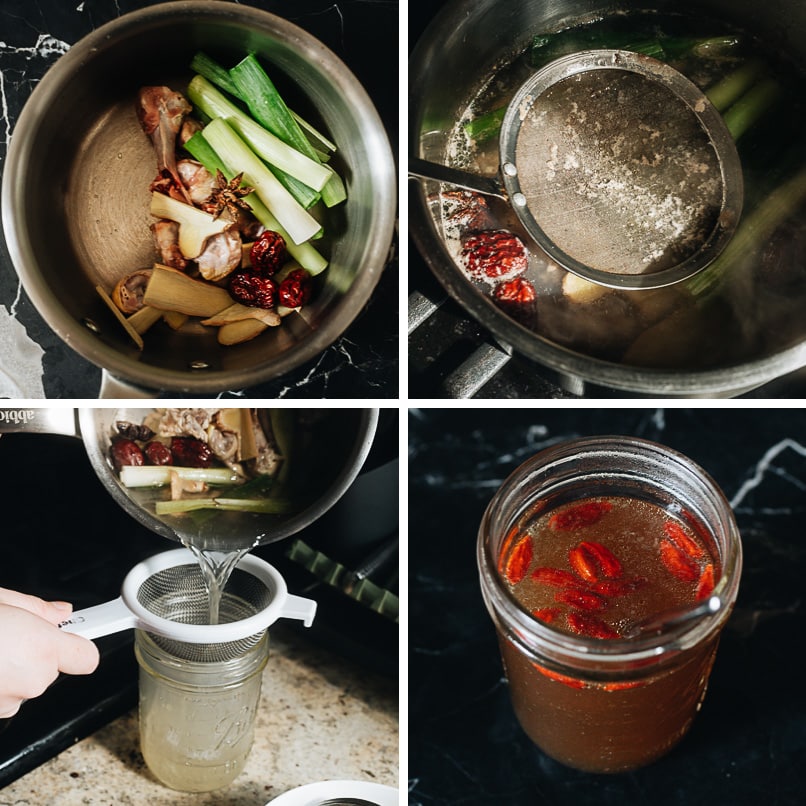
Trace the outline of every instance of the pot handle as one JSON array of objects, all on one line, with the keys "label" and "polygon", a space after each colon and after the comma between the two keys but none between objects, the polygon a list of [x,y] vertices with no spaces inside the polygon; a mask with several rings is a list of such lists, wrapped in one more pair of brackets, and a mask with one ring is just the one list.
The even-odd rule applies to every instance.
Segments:
[{"label": "pot handle", "polygon": [[446,377],[442,386],[452,399],[464,399],[471,398],[504,367],[511,357],[511,353],[499,346],[488,342],[480,346],[457,368]]},{"label": "pot handle", "polygon": [[156,397],[155,392],[129,383],[114,376],[104,369],[101,373],[101,385],[99,393],[99,399],[131,399],[152,398]]},{"label": "pot handle", "polygon": [[1,407],[0,412],[0,434],[13,433],[34,433],[60,435],[79,437],[80,433],[77,418],[77,410],[72,408],[22,407]]}]

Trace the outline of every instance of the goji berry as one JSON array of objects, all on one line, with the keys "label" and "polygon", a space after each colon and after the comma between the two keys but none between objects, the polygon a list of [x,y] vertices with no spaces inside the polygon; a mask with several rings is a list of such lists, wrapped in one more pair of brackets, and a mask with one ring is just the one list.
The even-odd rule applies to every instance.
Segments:
[{"label": "goji berry", "polygon": [[542,566],[537,568],[532,572],[531,577],[536,582],[554,587],[564,588],[578,584],[579,580],[574,575],[567,571],[560,569]]},{"label": "goji berry", "polygon": [[595,593],[577,588],[568,588],[557,592],[555,595],[555,600],[581,610],[588,612],[597,612],[603,610],[606,605],[606,600],[602,597]]},{"label": "goji berry", "polygon": [[522,241],[509,230],[488,230],[472,234],[465,238],[462,248],[462,258],[469,274],[476,279],[494,279],[510,275],[516,275],[525,272],[528,266],[528,253]]},{"label": "goji berry", "polygon": [[602,689],[609,692],[626,690],[638,687],[644,685],[644,681],[632,681],[628,682],[624,682],[604,683],[600,685]]},{"label": "goji berry", "polygon": [[552,623],[560,613],[560,608],[539,608],[532,611],[532,615],[539,620],[548,623]]},{"label": "goji berry", "polygon": [[553,671],[534,662],[531,664],[543,675],[550,679],[564,684],[577,689],[581,689],[586,687],[586,683],[584,681]]},{"label": "goji berry", "polygon": [[593,525],[612,509],[612,504],[607,501],[588,501],[568,508],[551,516],[549,520],[549,526],[555,530],[570,531]]},{"label": "goji berry", "polygon": [[578,634],[600,639],[616,639],[620,637],[619,633],[613,628],[601,619],[595,616],[585,613],[572,612],[568,613],[566,617],[569,628],[574,632]]},{"label": "goji berry", "polygon": [[669,539],[663,539],[660,544],[660,555],[662,563],[671,574],[682,581],[691,582],[697,579],[700,575],[698,566],[690,557],[678,548],[676,544]]},{"label": "goji berry", "polygon": [[593,556],[581,544],[569,550],[569,562],[573,570],[578,574],[580,578],[587,582],[592,582],[598,580],[598,571]]},{"label": "goji berry", "polygon": [[704,556],[705,552],[703,548],[691,537],[686,532],[676,521],[667,521],[664,525],[664,530],[667,535],[679,549],[693,559],[698,559]]},{"label": "goji berry", "polygon": [[525,534],[514,546],[509,553],[504,565],[504,573],[510,584],[517,584],[525,577],[532,560],[533,550],[531,536]]},{"label": "goji berry", "polygon": [[715,573],[713,563],[707,563],[699,579],[695,595],[696,600],[700,601],[711,596],[715,586]]},{"label": "goji berry", "polygon": [[611,579],[619,578],[623,574],[623,569],[621,563],[615,555],[610,550],[600,543],[592,541],[583,541],[579,546],[587,551],[595,560],[604,576]]},{"label": "goji berry", "polygon": [[647,579],[643,577],[634,577],[627,579],[608,579],[599,581],[591,585],[592,591],[606,597],[620,597],[636,591],[646,583]]}]

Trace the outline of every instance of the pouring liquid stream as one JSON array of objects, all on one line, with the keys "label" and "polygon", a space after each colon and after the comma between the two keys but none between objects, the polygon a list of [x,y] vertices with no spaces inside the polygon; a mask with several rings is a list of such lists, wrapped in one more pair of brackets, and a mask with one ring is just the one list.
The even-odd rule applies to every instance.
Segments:
[{"label": "pouring liquid stream", "polygon": [[254,546],[225,552],[212,551],[198,548],[191,543],[183,541],[186,547],[190,549],[198,561],[208,596],[209,604],[209,625],[215,625],[219,623],[220,604],[224,590],[232,572],[239,562]]}]

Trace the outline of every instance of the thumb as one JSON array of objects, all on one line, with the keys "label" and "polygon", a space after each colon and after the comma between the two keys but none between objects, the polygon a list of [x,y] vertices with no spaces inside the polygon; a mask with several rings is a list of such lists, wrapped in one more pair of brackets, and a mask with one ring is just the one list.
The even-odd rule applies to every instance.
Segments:
[{"label": "thumb", "polygon": [[93,642],[83,637],[70,633],[59,631],[58,635],[57,656],[58,670],[66,674],[77,675],[89,674],[97,668],[99,661],[99,651]]}]

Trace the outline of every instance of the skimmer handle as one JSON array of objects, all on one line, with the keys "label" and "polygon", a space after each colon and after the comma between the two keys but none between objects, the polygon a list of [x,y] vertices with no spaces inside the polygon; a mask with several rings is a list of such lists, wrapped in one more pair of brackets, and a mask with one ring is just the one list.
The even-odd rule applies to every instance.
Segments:
[{"label": "skimmer handle", "polygon": [[115,633],[138,626],[138,619],[123,601],[122,596],[114,600],[74,612],[70,618],[59,625],[65,631],[76,634],[89,639],[93,639]]}]

